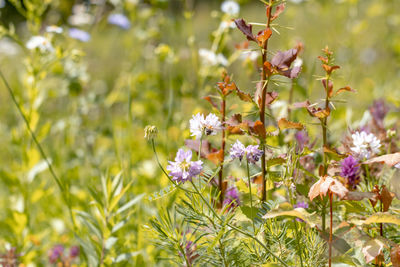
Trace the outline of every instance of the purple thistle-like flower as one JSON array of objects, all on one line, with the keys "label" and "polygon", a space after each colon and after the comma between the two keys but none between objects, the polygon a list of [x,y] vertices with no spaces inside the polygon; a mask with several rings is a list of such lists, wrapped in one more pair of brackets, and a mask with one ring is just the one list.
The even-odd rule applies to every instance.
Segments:
[{"label": "purple thistle-like flower", "polygon": [[108,16],[108,23],[115,25],[121,28],[126,30],[130,28],[131,27],[131,23],[130,21],[125,15],[121,14],[112,14]]},{"label": "purple thistle-like flower", "polygon": [[341,161],[341,176],[345,178],[346,178],[346,183],[350,189],[356,189],[356,188],[360,181],[360,168],[358,160],[351,156],[349,156]]},{"label": "purple thistle-like flower", "polygon": [[231,209],[240,205],[240,202],[239,193],[236,187],[232,186],[234,187],[230,187],[225,193],[225,198],[223,204],[225,206],[230,205],[229,209]]},{"label": "purple thistle-like flower", "polygon": [[69,36],[74,39],[76,39],[83,42],[87,42],[91,39],[91,35],[87,32],[76,28],[72,28],[70,29],[69,30]]},{"label": "purple thistle-like flower", "polygon": [[70,249],[70,258],[74,258],[79,256],[80,252],[80,250],[79,246],[72,246]]},{"label": "purple thistle-like flower", "polygon": [[246,156],[249,163],[255,164],[259,160],[263,153],[263,151],[258,149],[259,145],[250,145],[246,147]]},{"label": "purple thistle-like flower", "polygon": [[169,175],[172,176],[172,180],[183,183],[190,180],[201,172],[203,163],[201,160],[195,161],[191,161],[192,155],[192,151],[190,150],[186,151],[180,148],[177,153],[174,162],[169,160],[169,165],[165,168],[169,171]]},{"label": "purple thistle-like flower", "polygon": [[244,145],[238,140],[236,140],[236,142],[231,146],[230,153],[230,157],[233,159],[237,158],[241,161],[243,158],[246,152],[245,149],[246,149]]},{"label": "purple thistle-like flower", "polygon": [[55,245],[51,250],[49,254],[49,262],[52,263],[56,263],[57,261],[57,260],[61,259],[61,257],[64,251],[64,246],[62,245]]}]

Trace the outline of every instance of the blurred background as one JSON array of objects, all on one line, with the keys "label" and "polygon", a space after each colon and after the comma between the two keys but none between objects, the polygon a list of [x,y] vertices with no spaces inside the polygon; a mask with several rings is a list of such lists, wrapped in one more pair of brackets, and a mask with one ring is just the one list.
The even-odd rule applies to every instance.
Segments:
[{"label": "blurred background", "polygon": [[[110,255],[123,251],[139,252],[125,262],[126,266],[153,266],[160,263],[159,257],[162,253],[151,244],[145,225],[150,217],[155,215],[158,208],[169,208],[176,199],[175,192],[151,201],[148,197],[169,185],[157,167],[151,147],[144,137],[144,127],[149,124],[158,126],[157,142],[161,163],[166,164],[189,136],[188,121],[192,115],[198,112],[210,113],[210,105],[203,97],[215,93],[214,89],[224,70],[231,74],[241,90],[254,94],[255,82],[259,79],[256,46],[243,50],[245,38],[232,24],[232,19],[241,18],[253,23],[265,23],[265,10],[261,1],[237,1],[241,9],[230,13],[221,9],[222,1],[158,0],[97,0],[93,1],[41,0],[1,0],[0,5],[0,69],[8,80],[22,110],[52,163],[55,171],[69,190],[69,200],[73,210],[89,211],[91,198],[87,188],[99,188],[100,176],[113,176],[122,170],[124,183],[134,181],[127,194],[127,200],[143,193],[147,194],[131,212],[132,218],[118,235],[118,240]],[[318,58],[326,44],[335,54],[336,64],[342,67],[334,76],[335,88],[349,85],[358,92],[344,95],[334,104],[337,109],[330,124],[332,143],[339,142],[344,130],[361,126],[369,117],[368,108],[375,99],[384,98],[391,109],[387,123],[394,120],[400,109],[400,0],[375,1],[371,0],[292,0],[286,2],[285,12],[273,23],[274,30],[269,47],[271,56],[277,51],[290,49],[302,42],[304,49],[300,56],[302,60],[302,72],[294,85],[293,102],[305,101],[318,102],[325,95],[318,78],[323,74]],[[45,267],[49,262],[48,253],[55,244],[79,245],[71,226],[60,192],[53,180],[37,147],[33,142],[5,86],[0,84],[0,151],[0,251],[5,252],[14,246],[21,255],[21,262]],[[285,80],[270,87],[279,93],[278,101],[272,107],[273,115],[278,118],[286,116],[290,84]],[[45,36],[52,46],[46,53],[40,49],[32,50],[27,45],[32,36]],[[297,110],[292,118],[305,123],[311,135],[318,138],[319,130],[310,123],[304,110]],[[251,107],[237,103],[228,101],[230,115],[241,110],[251,112]],[[70,29],[80,29],[89,35],[74,36]],[[109,20],[112,14],[121,14],[127,19]],[[59,34],[46,28],[54,24],[61,29]],[[254,31],[260,30],[263,26],[254,25]]]}]

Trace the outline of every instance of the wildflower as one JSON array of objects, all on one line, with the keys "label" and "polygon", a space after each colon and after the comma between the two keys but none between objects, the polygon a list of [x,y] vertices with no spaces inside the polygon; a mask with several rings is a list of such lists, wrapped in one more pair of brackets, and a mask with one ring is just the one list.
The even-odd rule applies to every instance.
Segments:
[{"label": "wildflower", "polygon": [[69,31],[69,36],[74,39],[76,39],[83,42],[87,42],[91,39],[91,35],[85,31],[75,28],[71,28]]},{"label": "wildflower", "polygon": [[321,198],[327,194],[329,190],[329,192],[336,195],[341,199],[345,197],[348,192],[347,188],[341,183],[337,180],[329,176],[325,176],[320,178],[320,180],[315,183],[310,189],[308,196],[309,197],[311,201],[320,194]]},{"label": "wildflower", "polygon": [[295,138],[297,142],[298,150],[298,151],[302,151],[306,145],[307,145],[309,141],[309,137],[306,131],[298,131],[297,133],[296,131]]},{"label": "wildflower", "polygon": [[372,154],[376,154],[379,153],[379,149],[381,145],[379,140],[374,134],[370,133],[369,134],[364,131],[360,131],[362,132],[356,132],[352,134],[353,146],[351,149],[360,159],[366,159],[370,158]]},{"label": "wildflower", "polygon": [[222,21],[219,26],[219,27],[221,30],[225,30],[229,28],[236,28],[236,26],[234,22],[235,21],[230,20],[226,21]]},{"label": "wildflower", "polygon": [[158,131],[157,127],[156,126],[148,125],[147,125],[144,130],[145,133],[144,138],[148,140],[155,139],[157,137]]},{"label": "wildflower", "polygon": [[232,146],[230,150],[230,157],[233,159],[237,158],[241,161],[243,158],[245,154],[245,146],[238,140],[236,140],[236,141]]},{"label": "wildflower", "polygon": [[199,54],[202,59],[203,64],[212,66],[219,65],[227,66],[229,62],[228,61],[223,54],[216,54],[212,51],[207,49],[199,49]]},{"label": "wildflower", "polygon": [[384,100],[382,99],[378,100],[375,100],[372,105],[369,109],[370,112],[374,122],[379,128],[383,129],[385,127],[384,126],[383,122],[386,115],[389,111],[389,107],[386,105]]},{"label": "wildflower", "polygon": [[341,173],[340,175],[345,178],[346,178],[346,182],[349,188],[351,189],[355,189],[359,183],[360,181],[360,168],[358,160],[351,156],[349,156],[341,161]]},{"label": "wildflower", "polygon": [[216,131],[222,130],[222,125],[218,118],[215,114],[211,113],[206,117],[205,118],[203,114],[197,113],[198,114],[192,116],[192,118],[189,122],[190,124],[190,128],[191,136],[195,136],[196,139],[200,139],[204,134],[209,135],[216,135]]},{"label": "wildflower", "polygon": [[245,155],[248,162],[254,164],[258,161],[263,153],[263,151],[258,149],[259,145],[250,145],[246,147],[238,140],[232,145],[232,146],[230,150],[230,155],[232,159],[238,158],[241,161]]},{"label": "wildflower", "polygon": [[46,32],[51,33],[55,33],[59,34],[63,33],[63,29],[60,27],[53,25],[49,26],[46,27]]},{"label": "wildflower", "polygon": [[246,155],[248,162],[255,164],[260,158],[262,156],[263,152],[263,151],[258,149],[259,145],[250,145],[246,147]]},{"label": "wildflower", "polygon": [[79,246],[72,246],[70,249],[70,258],[74,258],[79,256],[80,252],[80,250]]},{"label": "wildflower", "polygon": [[46,38],[42,36],[34,36],[30,38],[30,40],[26,43],[26,47],[31,50],[39,49],[41,53],[49,52],[53,52],[54,50],[54,49],[49,40]]},{"label": "wildflower", "polygon": [[121,28],[126,30],[130,28],[131,27],[131,23],[130,21],[125,15],[121,14],[112,14],[108,16],[108,23],[111,24],[115,25]]},{"label": "wildflower", "polygon": [[225,206],[229,205],[229,209],[231,209],[240,205],[240,202],[239,193],[236,187],[232,186],[225,192],[225,198],[223,204]]},{"label": "wildflower", "polygon": [[55,245],[51,250],[49,254],[49,262],[52,263],[56,263],[62,257],[64,250],[64,246],[60,245]]},{"label": "wildflower", "polygon": [[168,166],[166,167],[169,172],[170,176],[172,176],[172,180],[184,183],[200,173],[202,169],[203,162],[201,160],[195,161],[191,161],[192,155],[192,150],[184,151],[183,149],[179,149],[176,155],[174,162],[170,161]]},{"label": "wildflower", "polygon": [[223,12],[231,16],[237,16],[239,14],[240,8],[239,4],[237,2],[233,1],[225,1],[221,4],[221,8],[222,12]]}]

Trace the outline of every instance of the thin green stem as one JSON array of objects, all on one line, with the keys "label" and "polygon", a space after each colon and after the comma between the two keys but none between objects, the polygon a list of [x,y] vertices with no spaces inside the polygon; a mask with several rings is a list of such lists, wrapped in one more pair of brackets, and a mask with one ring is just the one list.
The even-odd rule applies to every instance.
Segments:
[{"label": "thin green stem", "polygon": [[76,229],[76,224],[75,217],[73,216],[71,204],[69,195],[69,191],[67,192],[63,189],[65,189],[60,180],[56,174],[45,152],[33,131],[30,126],[29,121],[22,110],[19,104],[11,87],[7,81],[2,71],[0,69],[0,76],[8,91],[11,97],[13,102],[22,118],[25,124],[32,139],[36,145],[42,157],[45,161],[47,165],[52,176],[60,190],[64,200],[67,205],[71,219],[74,229]]},{"label": "thin green stem", "polygon": [[252,186],[250,176],[249,163],[247,159],[246,161],[247,169],[247,173],[249,189],[250,205],[251,209],[250,214],[251,214],[251,218],[253,229],[254,234],[256,233],[255,222],[254,224],[253,209],[252,192]]}]

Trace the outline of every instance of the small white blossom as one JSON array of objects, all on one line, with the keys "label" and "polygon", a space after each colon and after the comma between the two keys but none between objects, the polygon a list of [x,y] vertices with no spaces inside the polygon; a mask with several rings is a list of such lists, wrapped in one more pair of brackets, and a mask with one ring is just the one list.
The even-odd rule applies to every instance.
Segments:
[{"label": "small white blossom", "polygon": [[193,136],[197,139],[200,139],[204,134],[209,135],[216,135],[216,131],[222,130],[222,125],[218,118],[215,114],[211,113],[206,117],[202,114],[199,113],[195,115],[194,114],[191,120],[189,121],[190,125],[190,128],[191,136]]},{"label": "small white blossom", "polygon": [[360,131],[362,132],[356,132],[352,134],[353,146],[351,149],[360,159],[366,159],[370,158],[372,154],[377,154],[380,150],[379,151],[380,145],[381,147],[380,141],[374,134],[370,133],[369,134],[364,131]]},{"label": "small white blossom", "polygon": [[234,22],[235,21],[230,20],[228,21],[222,21],[219,26],[219,27],[221,30],[225,30],[229,28],[233,28],[232,29],[236,28],[236,26]]},{"label": "small white blossom", "polygon": [[47,52],[51,52],[55,50],[54,49],[49,40],[46,38],[42,36],[34,36],[26,43],[26,47],[31,50],[38,49],[43,53]]},{"label": "small white blossom", "polygon": [[232,16],[237,16],[239,14],[240,8],[240,7],[238,3],[234,1],[225,1],[221,4],[221,8],[222,12],[223,12]]},{"label": "small white blossom", "polygon": [[223,54],[216,54],[212,51],[207,49],[200,49],[199,52],[199,54],[202,60],[203,64],[212,66],[219,65],[227,66],[228,65],[228,61]]},{"label": "small white blossom", "polygon": [[46,27],[46,32],[51,33],[55,33],[59,34],[63,33],[63,29],[60,27],[53,25],[49,26]]}]

